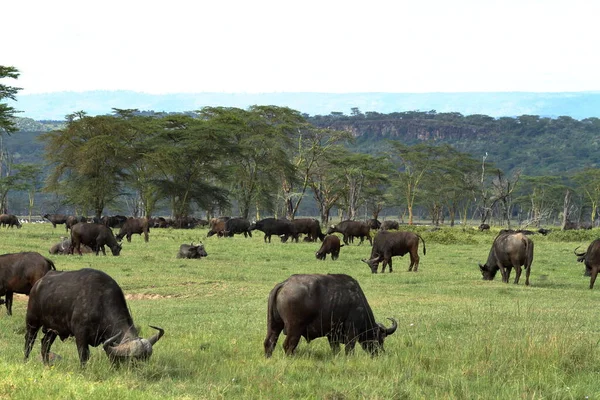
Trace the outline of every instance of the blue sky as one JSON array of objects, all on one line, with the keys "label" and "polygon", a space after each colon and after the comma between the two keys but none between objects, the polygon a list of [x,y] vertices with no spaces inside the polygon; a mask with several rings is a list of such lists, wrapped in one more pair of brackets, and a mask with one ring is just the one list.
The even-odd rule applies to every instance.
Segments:
[{"label": "blue sky", "polygon": [[379,1],[360,2],[313,0],[291,2],[268,0],[242,1],[54,0],[21,0],[1,3],[3,22],[1,28],[4,39],[0,53],[0,65],[13,65],[22,72],[15,86],[23,87],[22,94],[95,90],[130,90],[151,93],[206,92],[241,92],[254,93],[277,92],[452,92],[523,91],[544,92],[600,90],[600,56],[598,50],[600,2],[589,0],[552,1],[516,0],[494,1],[479,0]]}]

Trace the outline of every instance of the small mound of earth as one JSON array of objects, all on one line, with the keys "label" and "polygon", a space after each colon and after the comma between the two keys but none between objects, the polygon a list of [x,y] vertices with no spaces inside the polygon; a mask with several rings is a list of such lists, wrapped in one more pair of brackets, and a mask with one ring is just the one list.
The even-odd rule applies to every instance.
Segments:
[{"label": "small mound of earth", "polygon": [[153,300],[169,298],[173,298],[174,297],[170,295],[162,296],[164,295],[154,294],[128,294],[124,297],[128,300]]}]

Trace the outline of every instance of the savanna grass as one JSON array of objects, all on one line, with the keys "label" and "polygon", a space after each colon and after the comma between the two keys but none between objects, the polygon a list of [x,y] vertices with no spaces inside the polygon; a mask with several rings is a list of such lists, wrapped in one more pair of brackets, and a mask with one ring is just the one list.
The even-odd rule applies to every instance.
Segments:
[{"label": "savanna grass", "polygon": [[[116,279],[125,292],[135,322],[144,337],[154,333],[149,324],[162,326],[166,331],[149,362],[113,368],[100,348],[93,348],[88,367],[80,369],[74,340],[56,341],[51,350],[63,357],[49,368],[41,363],[39,337],[28,363],[23,363],[24,325],[27,297],[16,298],[12,318],[0,310],[0,399],[63,398],[108,399],[190,399],[211,398],[294,399],[432,399],[567,399],[600,398],[598,378],[600,371],[598,304],[600,292],[588,289],[589,279],[582,276],[583,266],[577,262],[572,250],[580,244],[584,250],[599,231],[555,232],[546,237],[534,235],[535,251],[530,287],[502,283],[498,277],[493,281],[482,281],[477,262],[485,263],[495,232],[478,232],[474,229],[444,228],[434,232],[416,228],[426,241],[427,255],[421,255],[419,273],[408,273],[408,257],[394,259],[394,273],[373,274],[360,259],[370,256],[369,244],[344,246],[337,261],[317,261],[314,254],[319,243],[264,243],[260,232],[247,239],[240,235],[230,239],[206,238],[206,229],[182,230],[152,229],[149,244],[136,234],[131,243],[124,242],[121,256],[48,256],[46,250],[64,234],[62,228],[45,224],[1,231],[3,253],[35,250],[53,259],[59,271],[87,267],[101,269]],[[352,356],[332,355],[326,340],[301,341],[295,357],[285,357],[281,348],[283,334],[271,359],[264,359],[263,342],[266,331],[266,301],[271,287],[294,273],[346,273],[358,279],[378,320],[389,325],[388,316],[398,319],[399,330],[385,341],[386,353],[372,359],[358,347]],[[179,244],[203,241],[209,256],[201,260],[176,259]]]}]

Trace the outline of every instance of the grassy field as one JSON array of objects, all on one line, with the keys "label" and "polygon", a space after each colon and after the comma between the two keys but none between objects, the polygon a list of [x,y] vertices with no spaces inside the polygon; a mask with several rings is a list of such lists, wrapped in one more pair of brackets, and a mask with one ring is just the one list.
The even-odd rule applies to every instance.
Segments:
[{"label": "grassy field", "polygon": [[[600,398],[600,326],[596,306],[600,300],[600,287],[592,291],[572,250],[578,245],[585,247],[598,236],[598,231],[557,232],[545,237],[534,235],[535,251],[530,286],[502,284],[499,273],[494,282],[482,281],[477,262],[485,263],[495,233],[445,228],[435,232],[420,228],[427,245],[427,255],[421,255],[419,273],[407,273],[408,257],[394,259],[394,274],[371,274],[368,266],[359,260],[370,256],[369,244],[345,246],[337,261],[317,261],[314,256],[318,243],[264,243],[260,231],[252,238],[206,238],[206,229],[190,230],[152,229],[149,244],[136,234],[131,243],[124,242],[121,256],[48,256],[47,250],[64,234],[62,226],[55,229],[49,224],[37,224],[2,231],[2,252],[37,251],[53,259],[59,271],[89,267],[104,270],[122,286],[136,324],[145,338],[154,333],[149,324],[162,326],[167,333],[156,345],[150,362],[113,368],[101,348],[92,348],[90,361],[85,369],[80,368],[74,340],[56,341],[51,350],[63,358],[48,368],[40,361],[40,334],[28,363],[23,363],[24,325],[27,297],[16,297],[12,317],[8,317],[3,306],[0,312],[0,399],[60,398],[65,399],[197,399],[208,398],[291,399],[588,399]],[[385,353],[373,359],[358,347],[352,356],[332,355],[326,339],[300,343],[295,357],[284,357],[280,339],[272,359],[264,359],[263,342],[266,332],[267,295],[273,286],[295,273],[347,273],[358,280],[378,320],[389,326],[388,316],[398,320],[398,330],[385,341]],[[203,240],[209,256],[201,260],[183,260],[175,258],[180,243]]]}]

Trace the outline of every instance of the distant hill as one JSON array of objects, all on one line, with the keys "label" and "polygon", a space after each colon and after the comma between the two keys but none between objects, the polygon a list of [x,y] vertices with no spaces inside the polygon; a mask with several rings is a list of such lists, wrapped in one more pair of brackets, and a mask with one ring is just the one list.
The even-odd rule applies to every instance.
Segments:
[{"label": "distant hill", "polygon": [[246,108],[252,105],[271,105],[286,106],[309,115],[327,115],[333,112],[350,114],[352,109],[356,108],[363,112],[391,113],[405,111],[418,111],[457,112],[464,115],[481,114],[493,117],[529,115],[537,115],[548,117],[569,116],[576,119],[582,119],[590,117],[600,117],[600,92],[531,93],[525,92],[465,93],[192,93],[166,94],[158,95],[128,91],[91,91],[87,92],[63,92],[40,94],[19,95],[16,103],[10,104],[22,112],[17,116],[39,120],[64,120],[65,115],[78,111],[86,111],[90,116],[111,113],[112,108],[148,110],[159,112],[180,112],[196,110],[206,106],[221,106]]}]

